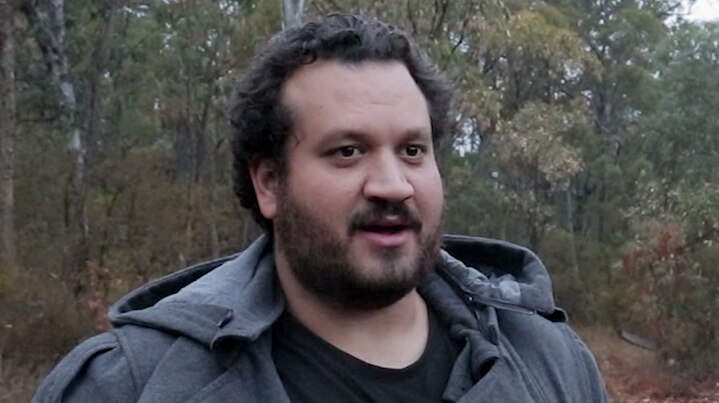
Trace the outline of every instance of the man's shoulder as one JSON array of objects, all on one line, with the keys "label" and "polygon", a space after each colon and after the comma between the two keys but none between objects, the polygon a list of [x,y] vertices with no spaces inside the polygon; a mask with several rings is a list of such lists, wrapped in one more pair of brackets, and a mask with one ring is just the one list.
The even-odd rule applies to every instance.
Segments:
[{"label": "man's shoulder", "polygon": [[539,385],[557,385],[558,389],[575,396],[583,395],[595,402],[606,398],[605,389],[594,356],[584,343],[566,322],[566,316],[559,310],[552,315],[531,315],[499,310],[498,321],[501,331],[511,349],[521,358],[521,364]]},{"label": "man's shoulder", "polygon": [[[37,391],[33,399],[34,403],[46,402],[75,401],[90,401],[107,397],[104,391],[99,390],[100,385],[112,384],[114,389],[121,392],[121,396],[126,396],[128,402],[132,400],[136,389],[130,363],[121,343],[115,332],[106,332],[87,339],[77,346],[61,360],[44,380]],[[108,401],[117,401],[118,397],[114,397]]]},{"label": "man's shoulder", "polygon": [[197,370],[216,373],[208,350],[203,346],[187,338],[158,330],[140,326],[125,325],[90,338],[77,346],[61,360],[45,379],[37,391],[32,402],[78,402],[95,401],[118,402],[135,402],[145,390],[151,377],[166,376],[172,371],[174,365],[183,365],[190,356],[195,364],[204,359],[204,367]]},{"label": "man's shoulder", "polygon": [[566,322],[566,317],[562,311],[558,310],[552,315],[518,313],[499,309],[497,313],[497,319],[501,334],[505,336],[515,349],[522,352],[522,356],[535,355],[537,359],[544,355],[555,357],[552,361],[567,365],[571,360],[570,358],[576,355],[575,345],[584,347],[583,343]]}]

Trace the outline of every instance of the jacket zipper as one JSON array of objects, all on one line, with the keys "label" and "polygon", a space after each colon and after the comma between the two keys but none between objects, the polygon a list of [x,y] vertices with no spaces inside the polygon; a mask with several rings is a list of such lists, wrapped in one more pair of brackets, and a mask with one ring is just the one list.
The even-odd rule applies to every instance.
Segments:
[{"label": "jacket zipper", "polygon": [[513,312],[522,314],[527,315],[531,315],[536,314],[537,311],[525,307],[517,304],[511,303],[498,299],[466,291],[466,299],[471,303],[477,304],[481,304],[491,306],[495,308]]},{"label": "jacket zipper", "polygon": [[465,295],[466,300],[470,303],[475,304],[482,304],[494,307],[495,308],[522,314],[529,315],[536,314],[537,311],[523,306],[487,296],[479,294],[472,290],[459,280],[454,274],[447,270],[443,272],[449,276]]}]

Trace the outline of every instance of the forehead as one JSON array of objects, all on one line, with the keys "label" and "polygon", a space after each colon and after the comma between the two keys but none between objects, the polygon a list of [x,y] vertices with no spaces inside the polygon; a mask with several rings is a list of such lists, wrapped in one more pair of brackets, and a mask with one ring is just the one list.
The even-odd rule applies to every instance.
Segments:
[{"label": "forehead", "polygon": [[406,67],[399,61],[370,61],[352,64],[335,61],[320,60],[297,70],[286,82],[282,89],[282,102],[292,112],[294,124],[302,126],[312,125],[312,130],[318,130],[322,126],[335,126],[339,125],[351,130],[405,130],[403,126],[415,128],[429,128],[430,124],[427,102]]}]

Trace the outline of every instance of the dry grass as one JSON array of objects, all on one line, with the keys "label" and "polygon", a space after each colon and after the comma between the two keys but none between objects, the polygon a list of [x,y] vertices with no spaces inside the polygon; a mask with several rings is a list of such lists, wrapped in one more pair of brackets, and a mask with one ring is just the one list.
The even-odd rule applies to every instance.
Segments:
[{"label": "dry grass", "polygon": [[606,328],[590,327],[576,329],[594,354],[602,372],[609,392],[613,402],[625,403],[646,402],[686,402],[719,402],[719,380],[700,383],[685,378],[673,368],[663,365],[656,353],[633,345],[621,339],[617,334]]},{"label": "dry grass", "polygon": [[24,363],[4,359],[0,353],[0,403],[24,403],[29,402],[43,376],[47,372],[47,368],[43,367],[33,367]]}]

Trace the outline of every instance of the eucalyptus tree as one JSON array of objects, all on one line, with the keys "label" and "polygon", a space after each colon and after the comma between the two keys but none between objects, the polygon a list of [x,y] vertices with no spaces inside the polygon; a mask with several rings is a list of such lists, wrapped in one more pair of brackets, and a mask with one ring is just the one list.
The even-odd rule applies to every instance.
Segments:
[{"label": "eucalyptus tree", "polygon": [[156,81],[151,90],[155,95],[155,110],[166,139],[171,146],[176,160],[175,175],[185,187],[184,208],[181,218],[186,247],[209,239],[212,253],[219,254],[216,214],[206,214],[206,210],[213,211],[217,205],[215,191],[219,168],[213,154],[220,144],[226,144],[224,133],[226,126],[226,104],[234,77],[241,72],[256,44],[266,40],[281,27],[282,13],[277,4],[265,2],[223,0],[218,2],[204,2],[202,7],[182,1],[157,5],[150,11],[160,30],[161,46],[150,71]]},{"label": "eucalyptus tree", "polygon": [[283,27],[285,28],[298,26],[302,23],[304,12],[305,4],[305,0],[281,0],[283,19]]},{"label": "eucalyptus tree", "polygon": [[668,33],[669,19],[680,10],[681,2],[677,0],[661,0],[641,1],[637,0],[587,1],[547,0],[569,17],[570,27],[581,39],[584,45],[597,61],[596,73],[580,77],[583,94],[591,108],[591,117],[594,130],[577,140],[586,161],[586,168],[574,183],[577,211],[576,227],[588,238],[601,243],[619,246],[629,230],[625,216],[628,212],[624,207],[631,204],[636,176],[641,170],[637,164],[637,158],[627,146],[628,139],[646,115],[651,112],[659,96],[652,55],[658,45]]},{"label": "eucalyptus tree", "polygon": [[0,0],[0,269],[14,267],[16,263],[16,254],[14,220],[14,205],[15,201],[14,192],[15,168],[16,109],[15,100],[15,40],[14,36],[15,14],[15,5],[9,0]]},{"label": "eucalyptus tree", "polygon": [[719,117],[716,112],[719,108],[719,23],[692,24],[684,23],[674,27],[670,36],[664,41],[656,56],[656,61],[662,96],[636,136],[640,152],[653,168],[644,181],[645,197],[639,201],[645,209],[644,213],[657,215],[668,214],[684,218],[688,225],[687,241],[698,248],[705,242],[719,240],[719,220],[716,213],[719,209]]},{"label": "eucalyptus tree", "polygon": [[41,51],[47,68],[49,84],[53,91],[53,98],[60,112],[58,126],[62,136],[67,140],[67,150],[71,160],[72,172],[68,181],[65,225],[70,241],[65,249],[64,270],[75,277],[74,284],[75,292],[79,297],[83,288],[81,276],[88,254],[88,246],[89,226],[85,206],[86,178],[86,133],[81,122],[81,110],[77,97],[77,87],[68,53],[65,3],[61,0],[57,1],[39,0],[37,1],[22,1],[21,7],[29,22],[34,34],[35,40]]},{"label": "eucalyptus tree", "polygon": [[627,240],[620,266],[631,281],[624,285],[635,296],[636,304],[627,314],[633,322],[652,329],[665,355],[674,359],[688,373],[705,376],[716,372],[719,323],[719,219],[719,117],[716,113],[719,105],[719,23],[682,23],[674,24],[666,39],[661,42],[653,58],[660,95],[655,105],[628,140],[633,152],[644,161],[642,175],[637,178],[637,194],[631,209],[631,221],[639,235]]}]

